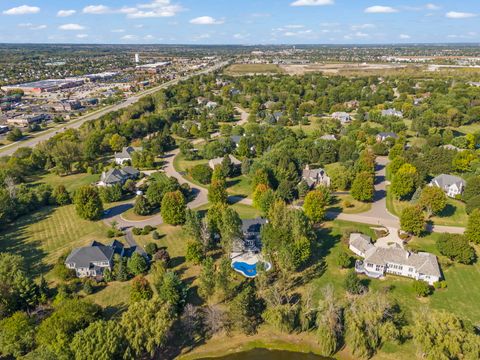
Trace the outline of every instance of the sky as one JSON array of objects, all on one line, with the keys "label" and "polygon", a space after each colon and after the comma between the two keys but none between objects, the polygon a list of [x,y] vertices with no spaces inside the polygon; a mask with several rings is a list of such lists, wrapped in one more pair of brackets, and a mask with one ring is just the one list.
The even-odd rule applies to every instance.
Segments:
[{"label": "sky", "polygon": [[120,44],[243,44],[247,45],[268,44],[376,44],[399,43],[480,43],[480,0],[441,0],[433,2],[425,2],[418,0],[212,0],[0,0],[0,43],[97,43]]}]

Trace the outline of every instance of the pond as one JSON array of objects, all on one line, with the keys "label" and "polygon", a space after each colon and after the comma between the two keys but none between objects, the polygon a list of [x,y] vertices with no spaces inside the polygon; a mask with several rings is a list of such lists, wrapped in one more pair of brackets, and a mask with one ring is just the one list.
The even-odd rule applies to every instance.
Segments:
[{"label": "pond", "polygon": [[247,351],[228,355],[222,357],[208,358],[204,358],[200,360],[328,360],[329,358],[324,357],[312,354],[300,353],[285,351],[274,350],[260,349],[255,349]]}]

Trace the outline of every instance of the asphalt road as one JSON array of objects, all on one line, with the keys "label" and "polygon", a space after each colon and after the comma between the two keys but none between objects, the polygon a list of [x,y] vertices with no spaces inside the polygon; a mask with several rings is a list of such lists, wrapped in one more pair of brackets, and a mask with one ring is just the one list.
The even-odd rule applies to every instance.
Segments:
[{"label": "asphalt road", "polygon": [[228,64],[230,62],[226,61],[203,70],[168,82],[144,91],[126,99],[118,104],[108,106],[81,117],[70,122],[69,123],[61,124],[56,127],[37,134],[33,137],[1,147],[0,148],[0,156],[12,155],[19,147],[33,147],[39,143],[48,140],[56,134],[64,131],[67,129],[78,129],[84,122],[97,119],[110,112],[119,110],[129,106],[136,102],[141,98],[154,93],[162,89],[164,89],[195,76],[208,73],[219,69]]}]

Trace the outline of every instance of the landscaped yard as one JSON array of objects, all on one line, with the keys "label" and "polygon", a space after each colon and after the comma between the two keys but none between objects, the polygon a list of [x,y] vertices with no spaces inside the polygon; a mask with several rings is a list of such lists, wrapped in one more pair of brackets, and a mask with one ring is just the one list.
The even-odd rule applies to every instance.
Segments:
[{"label": "landscaped yard", "polygon": [[[465,227],[468,222],[468,216],[465,209],[465,204],[458,200],[448,198],[446,207],[442,213],[437,216],[432,217],[430,220],[436,225],[451,226]],[[399,216],[404,208],[410,204],[409,202],[396,200],[393,196],[390,191],[387,191],[387,209],[394,215]]]},{"label": "landscaped yard", "polygon": [[227,190],[230,195],[237,195],[245,197],[251,197],[252,193],[252,185],[251,178],[243,175],[233,178],[227,180]]},{"label": "landscaped yard", "polygon": [[[245,219],[251,219],[256,218],[261,216],[261,214],[258,210],[251,206],[239,203],[236,203],[230,206],[239,214],[240,218]],[[207,204],[200,207],[195,209],[195,210],[200,211],[204,210],[205,212],[210,206],[210,204]]]},{"label": "landscaped yard", "polygon": [[50,173],[42,176],[35,183],[45,183],[50,185],[54,188],[59,185],[64,185],[69,192],[73,191],[82,186],[90,184],[97,182],[100,178],[100,174],[91,174],[83,173],[65,176],[61,176]]},{"label": "landscaped yard", "polygon": [[[334,196],[332,200],[332,206],[327,209],[327,211],[340,212],[347,214],[354,214],[366,212],[370,210],[372,205],[369,203],[361,202],[356,200],[349,194],[340,194]],[[346,203],[351,204],[347,208]]]},{"label": "landscaped yard", "polygon": [[2,251],[15,253],[24,256],[28,264],[32,267],[36,274],[43,274],[47,272],[56,261],[58,257],[76,247],[83,246],[94,240],[107,240],[106,235],[107,227],[100,221],[96,222],[92,222],[80,219],[76,214],[73,204],[68,206],[55,208],[48,207],[17,220],[0,234],[0,250]]}]

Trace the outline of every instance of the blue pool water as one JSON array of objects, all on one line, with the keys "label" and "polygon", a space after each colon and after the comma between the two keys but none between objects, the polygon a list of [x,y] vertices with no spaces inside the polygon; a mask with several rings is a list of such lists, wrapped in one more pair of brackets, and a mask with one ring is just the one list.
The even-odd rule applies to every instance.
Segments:
[{"label": "blue pool water", "polygon": [[[232,263],[232,265],[233,269],[239,272],[246,277],[252,278],[256,276],[257,274],[256,264],[250,264],[243,262],[242,262],[237,261]],[[265,263],[267,272],[271,268],[271,264],[269,263]]]}]

